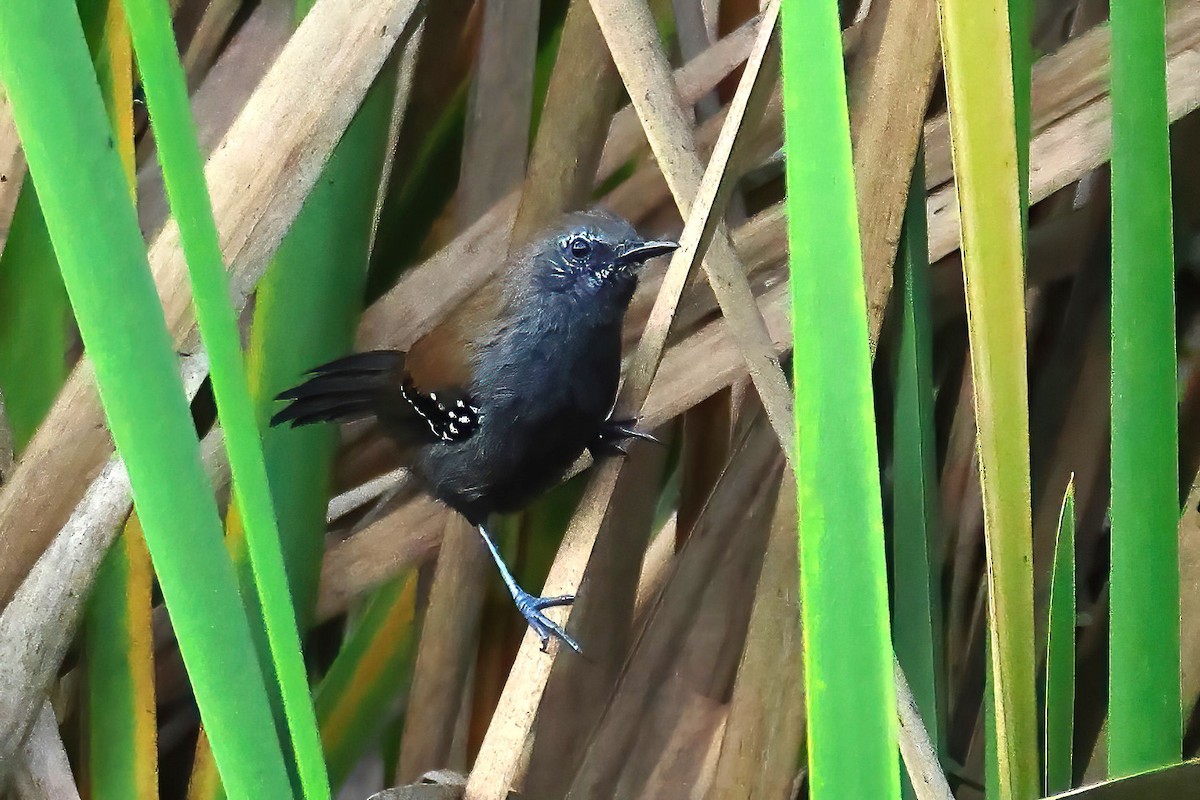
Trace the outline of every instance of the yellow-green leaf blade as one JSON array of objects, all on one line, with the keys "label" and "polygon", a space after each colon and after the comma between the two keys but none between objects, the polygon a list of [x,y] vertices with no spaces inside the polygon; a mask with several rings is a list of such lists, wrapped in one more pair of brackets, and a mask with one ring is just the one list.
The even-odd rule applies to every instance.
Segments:
[{"label": "yellow-green leaf blade", "polygon": [[393,699],[407,690],[415,657],[417,574],[411,571],[377,590],[367,602],[362,618],[348,638],[315,694],[322,736],[333,785],[339,786],[362,755],[367,745],[378,737]]},{"label": "yellow-green leaf blade", "polygon": [[1039,782],[1033,641],[1031,516],[1022,221],[1008,12],[1006,4],[940,0],[939,4],[957,195],[962,223],[962,242],[988,564],[989,618],[994,688],[999,796],[1005,800],[1023,800],[1036,796]]},{"label": "yellow-green leaf blade", "polygon": [[157,735],[151,623],[152,570],[140,524],[134,514],[108,554],[97,575],[97,582],[88,606],[86,620],[88,759],[89,795],[96,800],[122,800],[133,797],[152,797],[158,795]]},{"label": "yellow-green leaf blade", "polygon": [[[131,797],[150,797],[158,794],[157,716],[151,617],[153,570],[137,513],[131,515],[118,539],[100,567],[85,616],[87,763],[88,787],[93,800],[120,800]],[[135,195],[132,87],[133,79],[131,40],[120,0],[81,0],[77,4],[91,51],[99,84],[131,195]]]}]

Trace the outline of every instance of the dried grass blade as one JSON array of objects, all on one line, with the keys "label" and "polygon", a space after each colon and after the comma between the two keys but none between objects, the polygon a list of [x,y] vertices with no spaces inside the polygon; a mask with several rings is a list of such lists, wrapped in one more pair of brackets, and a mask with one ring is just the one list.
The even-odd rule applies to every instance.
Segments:
[{"label": "dried grass blade", "polygon": [[19,800],[79,800],[80,793],[75,781],[52,706],[47,701],[42,707],[24,748],[25,763],[17,772],[13,779],[14,794]]},{"label": "dried grass blade", "polygon": [[[449,515],[435,570],[414,670],[395,777],[397,783],[413,782],[429,770],[448,766],[454,732],[463,700],[469,669],[478,646],[478,635],[490,566],[475,529],[457,514]],[[527,0],[489,0],[485,7],[479,54],[471,87],[455,216],[460,229],[468,228],[518,185],[524,174],[534,87],[534,67],[537,54],[538,4]]]},{"label": "dried grass blade", "polygon": [[11,424],[8,419],[3,393],[0,390],[0,486],[2,486],[7,477],[11,475],[15,463],[14,444]]},{"label": "dried grass blade", "polygon": [[[687,105],[695,104],[746,60],[756,39],[761,19],[756,16],[694,56],[673,73],[680,99]],[[644,131],[633,105],[627,105],[613,115],[597,175],[597,182],[602,183],[647,144]]]},{"label": "dried grass blade", "polygon": [[[585,205],[593,187],[605,142],[604,132],[618,98],[620,82],[588,0],[572,0],[563,22],[558,54],[550,78],[509,244],[510,249],[520,246],[559,214]],[[581,93],[588,97],[588,103],[578,102]]]},{"label": "dried grass blade", "polygon": [[23,152],[12,120],[11,111],[4,88],[0,85],[0,256],[4,251],[15,206],[23,184],[26,170]]},{"label": "dried grass blade", "polygon": [[[0,617],[0,649],[7,657],[0,661],[0,779],[14,767],[13,760],[41,708],[73,637],[84,603],[104,552],[116,537],[131,501],[129,479],[123,461],[113,458],[89,488],[80,507],[37,564]],[[45,619],[55,620],[55,625],[45,626]]]},{"label": "dried grass blade", "polygon": [[[668,457],[667,448],[648,443],[636,443],[630,449],[602,529],[589,561],[586,589],[573,608],[571,617],[572,631],[577,640],[588,643],[588,657],[556,659],[539,712],[535,739],[522,787],[529,797],[563,797],[585,753],[588,741],[611,695],[639,629],[634,618],[642,558],[652,533],[655,511],[663,492],[664,470]],[[546,519],[542,531],[530,531],[547,539],[561,530],[561,522],[552,533]]]},{"label": "dried grass blade", "polygon": [[894,663],[894,679],[896,687],[900,730],[899,745],[912,795],[919,800],[954,800],[940,763],[937,746],[926,729],[936,724],[934,720],[925,721],[912,690],[898,661]]},{"label": "dried grass blade", "polygon": [[736,797],[785,797],[791,786],[805,726],[803,680],[797,681],[794,676],[802,673],[800,615],[795,566],[798,562],[795,522],[797,513],[795,484],[786,473],[780,490],[742,654],[710,796],[715,798]]},{"label": "dried grass blade", "polygon": [[893,269],[905,214],[905,204],[925,115],[938,71],[938,43],[935,0],[876,0],[862,25],[860,43],[853,57],[846,62],[861,246],[872,353],[876,344],[893,285]]},{"label": "dried grass blade", "polygon": [[[750,426],[739,441],[694,532],[680,553],[661,593],[654,600],[595,730],[591,734],[582,762],[571,781],[568,796],[576,800],[606,800],[614,797],[663,796],[661,792],[641,794],[662,762],[673,760],[671,732],[686,721],[695,696],[724,697],[730,689],[722,681],[731,680],[752,612],[751,589],[760,574],[784,466],[776,439],[761,412],[756,409]],[[682,774],[696,776],[695,757],[680,759],[691,764]],[[741,535],[735,539],[721,534],[736,526]]]},{"label": "dried grass blade", "polygon": [[1200,779],[1200,761],[1192,760],[1173,765],[1051,796],[1046,800],[1144,800],[1149,797],[1158,800],[1189,800],[1194,796],[1197,783]]},{"label": "dried grass blade", "polygon": [[215,60],[242,5],[241,0],[218,0],[208,3],[182,56],[183,67],[187,76],[189,87],[196,86]]},{"label": "dried grass blade", "polygon": [[[738,172],[729,166],[744,120],[753,118],[746,110],[748,106],[760,114],[776,78],[777,48],[772,46],[778,13],[778,0],[764,9],[755,46],[739,87],[744,87],[741,115],[730,113],[721,128],[726,153],[722,161],[712,156],[707,173],[699,161],[691,125],[688,121],[662,48],[645,44],[656,41],[654,24],[648,8],[637,0],[592,0],[591,4],[617,66],[681,215],[690,221],[703,187],[714,200],[728,200],[726,189]],[[747,368],[786,453],[791,458],[793,442],[792,396],[778,362],[778,356],[724,225],[718,214],[711,221],[693,232],[701,246],[708,239],[708,248],[698,247],[709,282],[743,353]],[[630,375],[628,379],[650,383],[646,375]],[[714,164],[722,165],[719,172],[712,169]]]}]

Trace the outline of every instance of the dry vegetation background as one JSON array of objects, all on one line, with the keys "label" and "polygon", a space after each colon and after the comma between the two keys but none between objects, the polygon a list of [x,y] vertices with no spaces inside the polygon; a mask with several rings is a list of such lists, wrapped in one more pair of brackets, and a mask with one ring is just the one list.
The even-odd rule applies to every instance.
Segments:
[{"label": "dry vegetation background", "polygon": [[[634,221],[643,235],[678,237],[689,220],[694,280],[677,288],[661,263],[644,277],[628,318],[626,394],[667,447],[634,444],[627,458],[574,477],[502,531],[523,586],[581,590],[569,623],[586,656],[538,653],[469,527],[407,484],[388,446],[361,426],[263,439],[324,756],[335,796],[411,798],[650,798],[807,798],[794,482],[779,440],[791,441],[791,391],[773,360],[787,358],[791,337],[778,54],[772,37],[779,4],[740,0],[319,0],[301,28],[293,0],[173,0],[173,21],[260,420],[272,395],[310,365],[350,348],[405,347],[501,270],[508,249],[564,210],[598,200]],[[130,506],[129,481],[114,451],[63,293],[44,279],[55,268],[9,109],[0,92],[0,384],[7,406],[0,446],[0,781],[14,797],[219,797],[222,791],[191,687]],[[933,719],[901,715],[908,771],[931,776],[916,797],[982,798],[985,785],[987,570],[958,215],[935,0],[869,0],[841,3],[885,519],[891,533],[897,463],[901,296],[894,270],[910,183],[926,193],[931,371],[929,579],[897,571],[892,580],[924,595],[936,642]],[[1062,498],[1074,476],[1078,619],[1073,722],[1066,789],[1104,779],[1108,646],[1110,104],[1107,6],[1099,0],[1034,1],[1027,318],[1035,620],[1042,643]],[[1182,696],[1185,759],[1200,750],[1200,726],[1188,718],[1200,696],[1200,410],[1200,114],[1200,0],[1171,0],[1166,29],[1177,293]],[[242,524],[235,509],[183,258],[144,105],[135,100],[119,3],[96,0],[92,51],[131,161],[138,216],[243,589],[251,585]],[[1196,770],[1161,788],[1087,797],[1196,797]],[[678,305],[651,313],[657,296],[679,290]],[[644,124],[628,95],[662,112]],[[911,180],[921,142],[925,174]],[[666,47],[650,47],[654,22]]]}]

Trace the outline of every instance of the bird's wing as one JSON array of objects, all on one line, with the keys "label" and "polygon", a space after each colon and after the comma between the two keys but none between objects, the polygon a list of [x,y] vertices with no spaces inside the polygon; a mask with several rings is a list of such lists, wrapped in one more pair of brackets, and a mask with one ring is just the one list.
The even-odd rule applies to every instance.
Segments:
[{"label": "bird's wing", "polygon": [[408,349],[406,367],[413,384],[425,392],[442,392],[465,391],[473,384],[473,364],[483,342],[490,334],[503,311],[506,302],[504,286],[499,277],[494,276]]},{"label": "bird's wing", "polygon": [[277,398],[291,402],[271,419],[272,426],[288,422],[294,426],[333,421],[343,422],[369,418],[375,418],[401,446],[458,441],[471,436],[478,426],[478,408],[464,392],[450,389],[425,391],[417,386],[407,371],[405,355],[395,351],[381,350],[353,354],[322,365],[312,370],[307,381],[280,394]]}]

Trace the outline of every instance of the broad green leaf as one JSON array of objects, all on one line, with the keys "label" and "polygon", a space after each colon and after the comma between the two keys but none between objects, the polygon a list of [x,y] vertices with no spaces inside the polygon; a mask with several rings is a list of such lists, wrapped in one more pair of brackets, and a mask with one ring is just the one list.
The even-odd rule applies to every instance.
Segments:
[{"label": "broad green leaf", "polygon": [[89,795],[95,800],[123,800],[134,797],[154,797],[158,795],[158,770],[153,647],[151,628],[151,597],[153,577],[142,529],[135,513],[104,560],[88,605],[86,621],[88,764]]},{"label": "broad green leaf", "polygon": [[[109,551],[97,575],[85,618],[87,759],[87,775],[91,797],[100,800],[155,796],[158,792],[157,724],[151,613],[153,573],[141,526],[135,512],[129,519],[118,541]],[[132,87],[133,81],[132,43],[119,0],[81,0],[78,4],[100,88],[132,197],[135,193]]]},{"label": "broad green leaf", "polygon": [[790,0],[783,10],[783,89],[787,159],[787,201],[793,324],[799,537],[811,797],[815,800],[899,798],[898,739],[892,646],[888,628],[887,582],[864,285],[837,3],[832,0]]},{"label": "broad green leaf", "polygon": [[32,177],[23,183],[14,212],[7,241],[0,257],[0,298],[4,299],[3,311],[0,315],[0,388],[3,392],[5,411],[12,433],[15,452],[19,455],[49,409],[67,374],[66,341],[69,307],[61,276],[34,183]]},{"label": "broad green leaf", "polygon": [[1178,529],[1178,430],[1172,217],[1165,74],[1164,0],[1115,0],[1111,3],[1113,139],[1111,172],[1112,230],[1111,595],[1108,754],[1109,776],[1119,776],[1172,763],[1180,759],[1182,722],[1180,676]]}]

